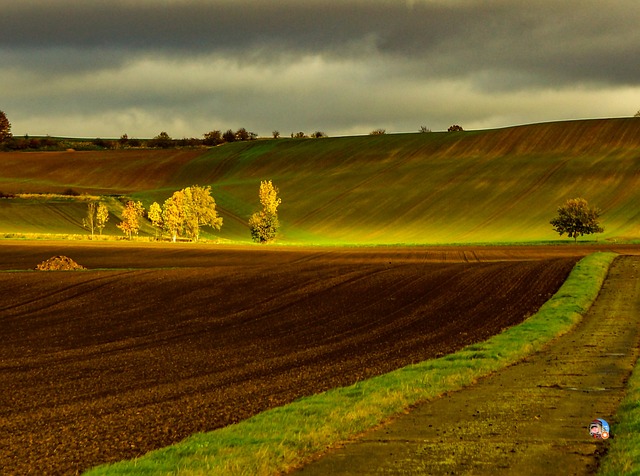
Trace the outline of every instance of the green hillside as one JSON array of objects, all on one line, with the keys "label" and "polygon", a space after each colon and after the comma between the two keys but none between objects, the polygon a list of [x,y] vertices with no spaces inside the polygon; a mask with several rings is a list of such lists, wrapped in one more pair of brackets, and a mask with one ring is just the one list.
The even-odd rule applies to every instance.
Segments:
[{"label": "green hillside", "polygon": [[[282,232],[281,243],[432,243],[550,240],[559,239],[548,223],[563,200],[580,196],[601,208],[605,232],[598,239],[640,239],[640,118],[556,122],[483,131],[451,133],[421,133],[317,139],[280,139],[227,144],[208,150],[174,151],[129,151],[2,154],[1,192],[59,192],[70,187],[79,192],[133,195],[148,205],[154,200],[161,202],[174,190],[193,184],[211,185],[225,223],[221,231],[213,235],[224,239],[249,241],[246,219],[258,206],[257,191],[260,180],[270,179],[280,188]],[[43,229],[71,230],[73,219],[54,226],[50,208],[42,207],[18,211],[0,213],[0,232],[30,232]]]}]

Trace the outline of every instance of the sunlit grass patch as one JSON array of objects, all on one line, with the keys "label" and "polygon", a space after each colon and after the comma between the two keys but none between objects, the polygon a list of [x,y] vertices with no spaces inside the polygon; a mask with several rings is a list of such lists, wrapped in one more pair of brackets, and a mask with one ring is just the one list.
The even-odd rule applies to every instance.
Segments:
[{"label": "sunlit grass patch", "polygon": [[640,366],[636,364],[635,369],[627,384],[627,393],[616,414],[616,421],[618,421],[612,429],[612,437],[609,441],[609,451],[601,463],[598,474],[603,476],[634,475],[640,474]]}]

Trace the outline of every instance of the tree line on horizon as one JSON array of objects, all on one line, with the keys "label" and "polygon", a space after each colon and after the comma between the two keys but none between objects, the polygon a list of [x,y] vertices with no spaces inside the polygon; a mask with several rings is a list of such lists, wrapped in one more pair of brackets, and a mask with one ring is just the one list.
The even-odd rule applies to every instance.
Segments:
[{"label": "tree line on horizon", "polygon": [[[130,138],[125,132],[119,139],[105,139],[101,138],[89,139],[57,138],[49,136],[43,137],[31,137],[27,135],[20,137],[13,136],[11,132],[11,125],[5,113],[0,110],[0,150],[20,151],[27,150],[63,150],[67,149],[82,150],[103,150],[129,148],[158,148],[163,149],[185,147],[210,147],[227,143],[258,140],[258,134],[243,127],[236,130],[229,129],[225,131],[215,129],[211,131],[204,133],[202,138],[173,138],[167,132],[163,131],[151,139]],[[303,132],[291,132],[291,138],[327,138],[327,134],[321,131],[317,131],[308,135]],[[276,130],[271,133],[274,139],[282,138],[280,132]]]}]

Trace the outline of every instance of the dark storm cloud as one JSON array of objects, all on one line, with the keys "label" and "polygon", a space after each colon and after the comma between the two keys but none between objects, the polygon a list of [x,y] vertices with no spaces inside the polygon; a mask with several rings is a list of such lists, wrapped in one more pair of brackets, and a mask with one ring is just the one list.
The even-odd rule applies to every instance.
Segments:
[{"label": "dark storm cloud", "polygon": [[311,1],[131,2],[105,2],[77,1],[37,2],[28,0],[3,6],[0,24],[0,54],[11,55],[12,63],[31,68],[51,68],[62,63],[69,69],[109,68],[140,55],[177,56],[219,55],[230,56],[239,61],[285,61],[298,55],[319,55],[347,60],[370,57],[395,58],[398,71],[386,71],[381,75],[408,74],[433,78],[478,76],[478,86],[485,88],[512,88],[573,82],[637,85],[640,54],[640,36],[637,24],[640,19],[640,2],[634,0],[603,3],[595,0],[476,1]]},{"label": "dark storm cloud", "polygon": [[176,136],[197,135],[213,128],[246,127],[264,135],[277,128],[283,133],[319,130],[332,134],[365,133],[380,126],[390,131],[412,131],[423,125],[442,131],[454,122],[470,128],[569,118],[634,114],[640,101],[638,66],[640,58],[640,2],[634,0],[603,2],[599,0],[301,0],[0,0],[0,106],[12,120],[14,133],[116,137],[123,132],[139,136],[153,136],[163,129]]}]

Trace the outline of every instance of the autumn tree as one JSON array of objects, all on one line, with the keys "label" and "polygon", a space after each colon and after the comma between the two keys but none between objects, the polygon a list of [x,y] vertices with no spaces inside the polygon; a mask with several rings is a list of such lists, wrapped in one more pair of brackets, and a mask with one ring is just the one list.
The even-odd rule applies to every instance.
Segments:
[{"label": "autumn tree", "polygon": [[144,209],[141,202],[128,201],[122,213],[122,217],[123,221],[115,226],[122,230],[125,235],[127,235],[128,239],[132,239],[133,234],[137,235],[140,227],[140,223],[139,219],[144,215]]},{"label": "autumn tree", "polygon": [[96,217],[95,219],[96,223],[95,225],[99,230],[100,235],[102,235],[102,230],[104,229],[109,218],[109,211],[107,207],[104,203],[100,202],[98,205],[96,212]]},{"label": "autumn tree", "polygon": [[5,113],[0,110],[0,144],[4,142],[9,141],[12,137],[11,128],[11,124],[8,119]]},{"label": "autumn tree", "polygon": [[161,232],[163,223],[162,218],[162,209],[160,205],[155,201],[150,207],[147,216],[148,220],[149,219],[156,230],[156,239],[158,239],[158,231]]},{"label": "autumn tree", "polygon": [[171,197],[164,202],[162,214],[162,223],[163,229],[169,233],[173,242],[177,242],[177,236],[183,232],[185,219],[184,192],[181,190],[173,193]]},{"label": "autumn tree", "polygon": [[87,229],[91,232],[91,238],[93,239],[94,235],[94,231],[96,227],[97,210],[98,204],[95,202],[89,202],[87,206],[87,215],[82,221],[83,227]]},{"label": "autumn tree", "polygon": [[211,186],[201,187],[195,185],[184,189],[186,213],[185,218],[185,233],[192,239],[197,242],[199,238],[200,226],[209,226],[218,230],[221,228],[223,219],[217,215],[215,199],[211,195]]},{"label": "autumn tree", "polygon": [[195,241],[199,240],[200,226],[210,226],[219,230],[223,221],[217,214],[215,201],[211,195],[211,187],[200,187],[195,185],[175,192],[170,198],[165,201],[162,213],[162,226],[171,236],[173,242],[177,241],[177,237],[184,234]]},{"label": "autumn tree", "polygon": [[557,210],[558,216],[551,220],[550,223],[556,232],[561,236],[565,233],[576,241],[578,236],[603,232],[604,228],[600,226],[598,221],[601,211],[595,207],[590,207],[587,201],[582,198],[576,198],[574,199],[569,199],[561,206]]},{"label": "autumn tree", "polygon": [[260,202],[263,210],[253,213],[249,220],[249,225],[253,241],[260,243],[267,243],[274,240],[280,226],[277,213],[277,209],[282,200],[278,197],[279,190],[273,185],[271,180],[267,181],[261,181],[259,192]]}]

